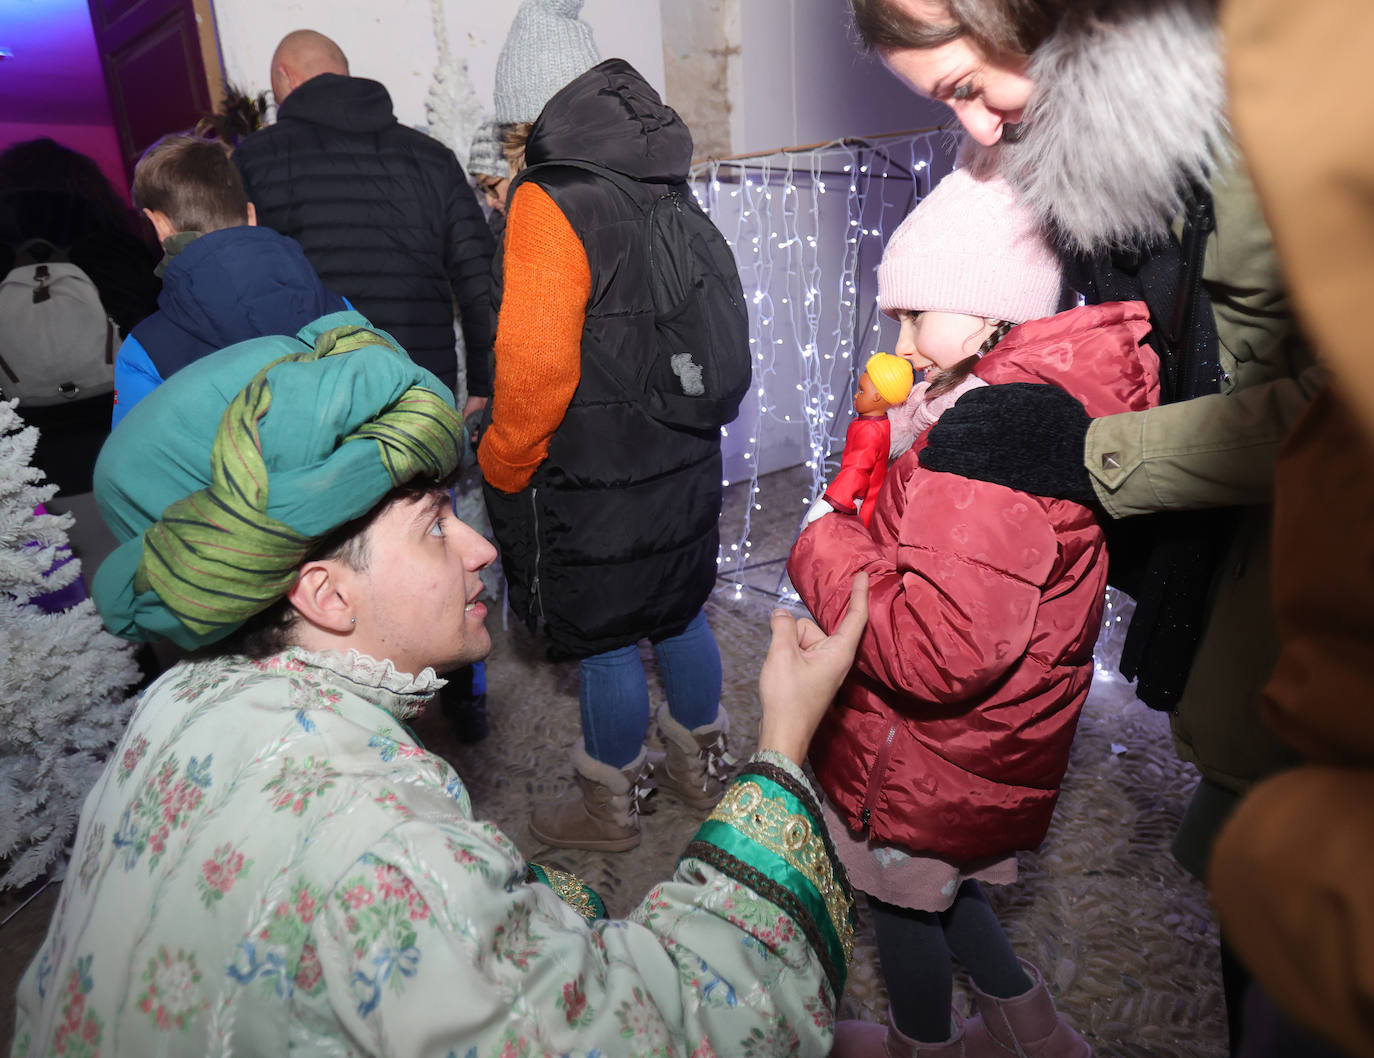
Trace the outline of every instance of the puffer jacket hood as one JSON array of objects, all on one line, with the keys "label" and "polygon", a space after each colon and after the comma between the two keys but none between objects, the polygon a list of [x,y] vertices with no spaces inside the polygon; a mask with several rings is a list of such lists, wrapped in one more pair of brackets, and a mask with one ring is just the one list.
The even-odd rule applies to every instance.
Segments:
[{"label": "puffer jacket hood", "polygon": [[345,131],[379,131],[397,123],[391,98],[385,86],[373,80],[326,73],[312,78],[293,90],[281,104],[278,113],[278,122],[298,119],[314,124]]},{"label": "puffer jacket hood", "polygon": [[1097,0],[1087,11],[1066,19],[1031,56],[1028,75],[1035,86],[1016,142],[1001,141],[987,148],[966,139],[962,159],[978,176],[1000,171],[1066,250],[1087,253],[1141,247],[1166,235],[1173,218],[1181,211],[1190,183],[1204,184],[1231,160],[1234,149],[1227,117],[1223,54],[1214,0]]},{"label": "puffer jacket hood", "polygon": [[686,180],[694,147],[690,131],[677,114],[626,60],[614,58],[605,60],[562,88],[546,105],[531,129],[526,151],[527,165],[563,160],[590,161],[640,181],[672,184]]},{"label": "puffer jacket hood", "polygon": [[164,275],[159,306],[167,321],[210,347],[221,348],[263,335],[294,334],[304,323],[343,308],[342,299],[326,290],[298,243],[265,227],[241,226],[203,234],[172,259]]},{"label": "puffer jacket hood", "polygon": [[[869,620],[853,667],[812,743],[809,757],[828,800],[855,831],[959,864],[1036,847],[1047,833],[1079,715],[1092,678],[1092,650],[1101,617],[1108,561],[1102,529],[1090,510],[1071,501],[1043,498],[920,466],[924,438],[890,466],[868,528],[857,518],[832,513],[807,526],[793,547],[786,571],[820,626],[831,631],[842,617],[854,573],[864,569],[870,576]],[[1157,357],[1142,341],[1150,324],[1142,303],[1111,303],[1077,309],[1015,327],[978,365],[977,374],[990,383],[1053,382],[1085,402],[1090,416],[1147,408],[1158,401]]]},{"label": "puffer jacket hood", "polygon": [[1147,306],[1140,302],[1111,302],[1081,307],[1014,327],[978,366],[975,373],[989,383],[1049,383],[1065,390],[1082,403],[1089,417],[1096,417],[1151,407],[1159,402],[1159,359],[1144,340],[1151,328]]}]

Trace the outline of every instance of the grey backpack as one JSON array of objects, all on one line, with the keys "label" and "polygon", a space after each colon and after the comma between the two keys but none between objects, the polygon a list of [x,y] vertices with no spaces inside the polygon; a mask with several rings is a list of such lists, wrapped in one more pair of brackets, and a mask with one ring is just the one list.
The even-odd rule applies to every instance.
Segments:
[{"label": "grey backpack", "polygon": [[113,390],[113,367],[118,338],[115,324],[103,307],[96,286],[81,268],[69,261],[65,250],[39,238],[21,244],[16,250],[15,264],[0,283],[0,397],[19,400],[21,406],[49,406],[109,393]]}]

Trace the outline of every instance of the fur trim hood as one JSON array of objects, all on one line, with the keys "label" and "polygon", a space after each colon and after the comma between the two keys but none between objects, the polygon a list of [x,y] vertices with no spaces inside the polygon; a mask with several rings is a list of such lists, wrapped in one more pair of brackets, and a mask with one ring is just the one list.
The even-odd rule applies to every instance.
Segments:
[{"label": "fur trim hood", "polygon": [[1020,140],[982,147],[967,140],[963,160],[978,176],[998,172],[1013,185],[1061,246],[1069,250],[1092,252],[1138,246],[1162,236],[1181,209],[1190,182],[1205,183],[1231,160],[1232,140],[1227,118],[1222,46],[1214,0],[1104,0],[1090,16],[1070,17],[1032,54],[1028,73],[1036,87],[1025,113]]}]

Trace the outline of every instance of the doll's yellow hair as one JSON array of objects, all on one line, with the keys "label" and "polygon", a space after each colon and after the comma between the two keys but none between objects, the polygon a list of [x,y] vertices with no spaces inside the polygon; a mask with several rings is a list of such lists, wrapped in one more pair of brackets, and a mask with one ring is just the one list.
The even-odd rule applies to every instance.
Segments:
[{"label": "doll's yellow hair", "polygon": [[914,374],[910,363],[901,357],[887,353],[879,352],[870,357],[864,370],[869,376],[880,396],[891,405],[899,405],[906,401],[914,382]]}]

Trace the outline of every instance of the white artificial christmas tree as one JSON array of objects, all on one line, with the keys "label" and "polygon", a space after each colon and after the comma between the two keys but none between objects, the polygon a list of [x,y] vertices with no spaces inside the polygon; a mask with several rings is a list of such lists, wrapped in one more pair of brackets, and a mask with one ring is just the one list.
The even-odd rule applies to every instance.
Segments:
[{"label": "white artificial christmas tree", "polygon": [[39,432],[22,424],[13,402],[0,402],[0,832],[0,889],[24,885],[43,874],[62,856],[73,835],[85,795],[103,768],[106,755],[121,735],[133,704],[124,692],[140,678],[132,646],[106,633],[92,602],[87,599],[61,612],[45,613],[30,600],[70,585],[81,573],[77,560],[52,568],[65,554],[71,515],[35,515],[35,508],[53,496],[57,486],[42,483],[42,473],[30,465]]},{"label": "white artificial christmas tree", "polygon": [[487,115],[471,81],[466,61],[454,57],[450,51],[443,0],[431,0],[431,13],[437,56],[432,82],[425,103],[429,134],[453,150],[463,168],[467,170],[472,138]]},{"label": "white artificial christmas tree", "polygon": [[[432,80],[426,99],[427,134],[451,148],[466,173],[473,136],[487,115],[471,81],[466,61],[454,57],[450,51],[443,0],[430,0],[431,16],[436,45],[437,59]],[[455,345],[458,374],[458,388],[456,392],[461,407],[468,394],[466,372],[466,349],[461,328],[455,321]]]}]

